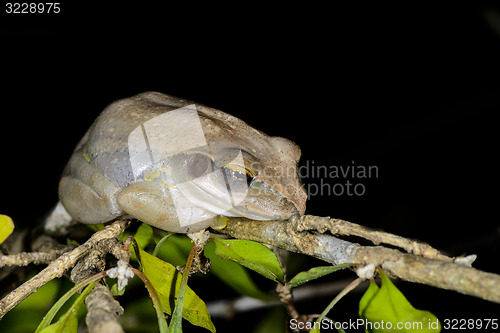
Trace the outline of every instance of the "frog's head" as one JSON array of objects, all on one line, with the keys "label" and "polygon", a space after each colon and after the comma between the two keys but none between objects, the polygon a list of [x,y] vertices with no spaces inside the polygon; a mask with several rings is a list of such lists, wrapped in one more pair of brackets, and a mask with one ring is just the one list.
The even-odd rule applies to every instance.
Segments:
[{"label": "frog's head", "polygon": [[[286,139],[278,137],[270,137],[251,128],[239,120],[239,130],[229,130],[226,123],[220,125],[214,133],[205,132],[205,137],[209,143],[207,148],[199,149],[176,156],[178,159],[170,169],[176,182],[184,195],[189,201],[215,214],[227,216],[235,216],[258,220],[282,220],[287,219],[294,215],[302,215],[305,210],[306,193],[301,184],[296,167],[300,154],[300,149],[292,142]],[[216,128],[214,118],[204,124],[210,123],[211,130]],[[232,136],[232,141],[215,141],[223,139],[228,139],[227,134]],[[168,159],[171,163],[177,159]],[[251,132],[245,131],[250,128]]]}]

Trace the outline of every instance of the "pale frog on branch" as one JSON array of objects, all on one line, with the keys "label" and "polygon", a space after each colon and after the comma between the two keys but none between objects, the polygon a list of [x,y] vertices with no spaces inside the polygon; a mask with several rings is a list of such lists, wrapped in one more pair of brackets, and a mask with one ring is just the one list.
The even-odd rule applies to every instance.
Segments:
[{"label": "pale frog on branch", "polygon": [[104,223],[119,218],[135,218],[155,227],[171,232],[194,233],[209,227],[218,216],[235,216],[258,220],[283,220],[295,215],[301,215],[305,212],[306,193],[301,185],[296,166],[300,156],[300,148],[288,139],[269,136],[251,127],[241,120],[221,111],[189,101],[154,92],[148,92],[114,102],[101,113],[77,146],[64,171],[59,187],[59,198],[66,211],[73,219],[86,224]]}]

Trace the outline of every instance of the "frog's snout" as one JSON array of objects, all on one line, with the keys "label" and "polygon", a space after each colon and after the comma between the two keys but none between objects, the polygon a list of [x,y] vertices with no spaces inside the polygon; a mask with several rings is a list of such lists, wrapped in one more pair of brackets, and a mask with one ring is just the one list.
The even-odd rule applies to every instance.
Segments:
[{"label": "frog's snout", "polygon": [[246,198],[231,211],[239,216],[257,220],[286,220],[296,215],[300,215],[299,211],[291,201],[274,189],[263,182],[257,181],[254,180],[248,190]]}]

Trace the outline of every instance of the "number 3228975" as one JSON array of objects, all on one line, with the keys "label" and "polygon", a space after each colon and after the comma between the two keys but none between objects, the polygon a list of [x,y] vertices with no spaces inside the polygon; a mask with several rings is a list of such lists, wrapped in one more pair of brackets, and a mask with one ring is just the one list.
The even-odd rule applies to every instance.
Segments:
[{"label": "number 3228975", "polygon": [[499,324],[498,319],[444,319],[442,323],[443,328],[447,330],[465,330],[476,329],[487,330],[489,329],[496,330],[499,328]]},{"label": "number 3228975", "polygon": [[5,10],[6,14],[46,14],[53,13],[55,14],[60,13],[61,10],[60,3],[41,3],[43,2],[38,3],[32,2],[34,3],[6,3]]}]

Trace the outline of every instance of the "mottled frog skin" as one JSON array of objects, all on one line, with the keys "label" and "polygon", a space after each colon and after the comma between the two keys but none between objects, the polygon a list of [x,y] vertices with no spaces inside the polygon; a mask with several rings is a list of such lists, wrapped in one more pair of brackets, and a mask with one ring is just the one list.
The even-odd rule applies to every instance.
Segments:
[{"label": "mottled frog skin", "polygon": [[302,215],[305,210],[306,194],[298,177],[296,166],[300,156],[300,149],[292,141],[279,137],[271,137],[253,128],[241,120],[223,112],[200,104],[155,92],[148,92],[114,102],[101,113],[77,146],[64,171],[59,186],[59,195],[61,203],[72,218],[86,224],[104,223],[120,217],[137,219],[158,228],[172,232],[191,233],[202,230],[211,225],[217,216],[238,216],[258,220],[283,220],[295,215]]}]

